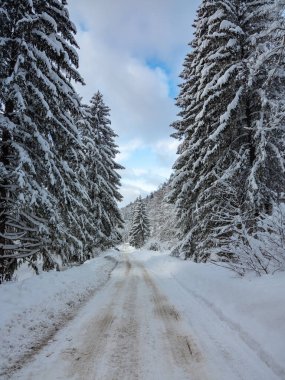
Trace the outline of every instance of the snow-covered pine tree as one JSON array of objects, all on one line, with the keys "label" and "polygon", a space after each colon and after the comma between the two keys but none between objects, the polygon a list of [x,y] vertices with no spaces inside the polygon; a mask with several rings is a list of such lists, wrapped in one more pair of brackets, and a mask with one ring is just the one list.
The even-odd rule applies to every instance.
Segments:
[{"label": "snow-covered pine tree", "polygon": [[177,231],[176,227],[175,210],[174,206],[166,201],[166,197],[169,191],[169,179],[168,181],[160,185],[158,189],[146,197],[143,201],[145,204],[148,217],[151,226],[150,235],[150,241],[147,246],[161,246],[162,249],[168,249],[173,246],[177,243],[176,238]]},{"label": "snow-covered pine tree", "polygon": [[145,205],[141,197],[138,197],[134,205],[132,223],[131,229],[129,235],[129,240],[130,244],[136,248],[141,248],[146,242],[150,235],[150,225]]},{"label": "snow-covered pine tree", "polygon": [[119,191],[120,183],[120,176],[117,171],[125,169],[115,161],[118,150],[115,140],[117,136],[111,127],[110,114],[110,110],[104,103],[102,94],[98,91],[92,98],[89,108],[89,115],[87,118],[90,127],[88,137],[91,149],[88,154],[87,171],[87,176],[89,180],[89,195],[91,199],[94,218],[94,223],[96,223],[97,233],[95,239],[95,244],[97,248],[105,249],[109,247],[113,246],[121,240],[119,231],[123,226],[123,220],[117,202],[122,200],[122,196]]},{"label": "snow-covered pine tree", "polygon": [[207,1],[202,2],[197,14],[195,37],[192,44],[193,51],[187,55],[181,77],[183,81],[177,103],[181,110],[179,116],[182,118],[172,125],[177,131],[173,136],[182,140],[178,151],[179,157],[174,166],[175,171],[172,180],[172,191],[169,197],[171,201],[176,203],[181,233],[181,242],[176,252],[192,258],[196,261],[206,261],[209,254],[208,250],[211,245],[210,232],[217,226],[216,213],[218,208],[222,207],[223,199],[218,198],[220,183],[224,180],[224,176],[236,174],[228,170],[236,160],[238,140],[240,132],[238,127],[241,99],[245,89],[243,81],[244,72],[241,45],[244,36],[239,24],[237,10],[233,1]]},{"label": "snow-covered pine tree", "polygon": [[[239,226],[243,233],[235,233],[233,237],[235,242],[233,266],[239,271],[253,270],[260,274],[273,272],[281,268],[285,261],[285,247],[283,247],[283,260],[280,254],[280,246],[278,251],[273,243],[270,250],[268,242],[274,243],[273,235],[278,236],[280,226],[276,222],[277,210],[284,211],[282,196],[285,184],[284,159],[285,153],[284,106],[285,92],[284,69],[284,57],[283,53],[285,36],[284,29],[284,2],[271,0],[246,1],[242,15],[243,25],[246,35],[248,77],[247,78],[247,95],[245,99],[245,110],[247,125],[244,131],[247,136],[243,149],[247,152],[247,164],[244,171],[245,175],[243,204]],[[231,245],[233,241],[229,241],[227,248]]]},{"label": "snow-covered pine tree", "polygon": [[[239,17],[244,34],[242,46],[243,56],[243,63],[246,68],[245,76],[246,90],[243,96],[240,112],[242,119],[240,126],[239,153],[244,159],[237,160],[236,167],[240,166],[237,177],[231,179],[227,176],[219,195],[226,199],[225,206],[217,213],[216,218],[227,222],[216,229],[216,235],[211,237],[220,252],[233,256],[235,265],[240,273],[249,269],[261,273],[266,273],[273,268],[274,257],[268,255],[267,249],[252,243],[257,235],[261,237],[260,231],[266,235],[270,235],[273,231],[267,228],[270,224],[267,219],[271,217],[272,210],[279,209],[280,196],[284,188],[285,183],[284,168],[284,149],[285,133],[283,124],[284,96],[285,85],[284,78],[284,58],[278,54],[284,35],[281,27],[276,34],[276,25],[281,25],[284,21],[281,10],[276,7],[276,2],[271,0],[244,2],[239,8]],[[280,268],[280,259],[275,263]],[[261,240],[266,241],[269,237],[265,236]]]},{"label": "snow-covered pine tree", "polygon": [[122,230],[120,231],[122,236],[122,241],[125,243],[129,241],[129,234],[131,227],[132,222],[133,208],[134,202],[131,202],[131,203],[121,209],[121,213],[124,221],[124,225]]},{"label": "snow-covered pine tree", "polygon": [[77,178],[77,168],[82,157],[81,141],[73,119],[79,114],[80,102],[70,81],[83,82],[76,69],[78,65],[78,57],[74,48],[77,44],[74,38],[75,28],[69,18],[65,0],[49,0],[45,1],[19,0],[15,3],[10,1],[0,0],[0,58],[0,108],[1,142],[0,175],[0,218],[0,272],[1,280],[10,279],[16,266],[16,259],[21,257],[34,258],[36,254],[43,253],[46,267],[51,266],[53,260],[51,252],[57,247],[57,253],[67,260],[72,255],[71,246],[80,246],[80,238],[74,235],[69,227],[77,221],[70,221],[69,209],[75,205],[81,208],[79,195],[84,192]]},{"label": "snow-covered pine tree", "polygon": [[84,155],[81,162],[82,164],[81,169],[78,173],[81,179],[81,183],[85,185],[87,196],[87,200],[84,196],[83,203],[85,207],[84,213],[80,214],[82,228],[84,237],[83,242],[83,254],[80,258],[82,262],[94,256],[94,250],[96,250],[96,237],[98,232],[97,223],[98,225],[97,218],[98,216],[96,212],[97,208],[97,201],[95,192],[97,173],[97,162],[99,155],[97,143],[94,137],[94,131],[92,126],[89,122],[91,115],[89,106],[83,104],[81,114],[77,121],[77,125],[81,135],[84,146]]},{"label": "snow-covered pine tree", "polygon": [[269,88],[267,78],[269,71],[265,66],[256,70],[256,62],[265,47],[272,46],[272,41],[265,33],[272,21],[274,0],[252,1],[222,1],[206,0],[201,3],[195,24],[196,28],[195,36],[192,46],[193,50],[186,58],[182,75],[183,81],[177,103],[181,110],[180,119],[172,125],[177,131],[173,136],[182,140],[178,151],[180,155],[174,166],[175,171],[172,181],[172,191],[169,197],[172,202],[176,202],[181,232],[181,243],[178,248],[179,253],[198,261],[206,261],[215,246],[217,251],[223,251],[223,246],[233,233],[239,229],[239,223],[235,224],[236,216],[241,214],[247,227],[253,231],[262,212],[270,212],[270,205],[276,200],[284,179],[278,180],[278,172],[283,171],[282,159],[284,138],[274,128],[270,128],[269,117],[276,105],[277,92],[283,94],[282,86],[273,91],[275,99],[270,103],[264,93],[272,92]]},{"label": "snow-covered pine tree", "polygon": [[244,29],[247,33],[248,55],[248,86],[246,103],[248,140],[251,148],[248,160],[249,161],[246,185],[247,193],[247,207],[252,209],[257,218],[264,213],[269,214],[280,197],[280,193],[284,191],[285,181],[284,169],[285,139],[284,120],[283,122],[285,89],[284,70],[284,56],[277,54],[285,38],[285,30],[274,30],[274,25],[281,26],[284,22],[283,12],[276,5],[281,2],[273,0],[260,0],[258,1],[247,1],[244,13]]}]

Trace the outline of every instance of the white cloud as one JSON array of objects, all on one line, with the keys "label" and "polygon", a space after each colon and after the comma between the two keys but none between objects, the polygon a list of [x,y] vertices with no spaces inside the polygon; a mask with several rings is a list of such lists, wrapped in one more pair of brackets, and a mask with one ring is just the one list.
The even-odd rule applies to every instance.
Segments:
[{"label": "white cloud", "polygon": [[157,184],[153,184],[144,179],[137,179],[139,178],[133,179],[129,178],[122,181],[122,189],[123,201],[120,203],[120,207],[123,207],[131,202],[133,202],[138,196],[142,196],[143,197],[152,192],[156,190],[158,186]]},{"label": "white cloud", "polygon": [[[87,85],[77,89],[87,102],[98,89],[103,93],[105,103],[110,107],[112,127],[119,136],[118,141],[120,153],[116,158],[128,169],[122,172],[122,192],[125,197],[124,203],[135,199],[139,194],[143,195],[155,189],[162,182],[169,177],[176,154],[177,142],[169,137],[172,132],[168,125],[176,119],[177,110],[171,97],[172,88],[181,69],[182,62],[189,48],[187,44],[191,38],[191,28],[200,0],[146,0],[142,1],[124,0],[68,0],[72,20],[76,23],[78,31],[77,38],[80,48],[80,72]],[[137,167],[138,160],[144,161],[142,155],[152,153],[153,164],[146,159],[145,167]]]},{"label": "white cloud", "polygon": [[176,155],[178,146],[179,145],[179,141],[169,137],[168,139],[163,139],[156,142],[152,147],[158,158],[161,164],[163,164],[168,167],[173,164],[177,157]]},{"label": "white cloud", "polygon": [[138,196],[140,196],[144,197],[150,193],[147,191],[142,190],[140,187],[128,185],[124,185],[121,192],[124,198],[122,202],[118,205],[121,207],[123,207],[134,201]]},{"label": "white cloud", "polygon": [[169,167],[155,166],[147,169],[135,168],[129,168],[127,169],[122,181],[122,194],[124,197],[123,202],[119,205],[122,207],[128,204],[139,196],[139,195],[144,196],[154,191],[164,182],[169,178],[171,171]]},{"label": "white cloud", "polygon": [[135,140],[131,140],[126,144],[121,144],[119,148],[120,150],[119,154],[117,154],[116,160],[121,163],[128,160],[135,151],[143,147],[144,147],[144,145],[141,140],[137,139],[133,139]]},{"label": "white cloud", "polygon": [[135,58],[111,48],[102,45],[100,41],[95,45],[91,32],[82,32],[78,34],[78,42],[81,47],[80,51],[81,73],[85,79],[87,87],[78,89],[87,102],[98,89],[103,93],[106,104],[111,108],[111,115],[112,125],[114,129],[119,136],[121,143],[130,139],[142,139],[146,142],[151,142],[165,136],[170,132],[169,125],[175,116],[176,111],[173,100],[169,96],[169,87],[168,78],[165,72],[159,68],[150,68],[144,63]]},{"label": "white cloud", "polygon": [[132,168],[132,173],[133,171],[134,176],[141,177],[142,175],[146,175],[148,172],[148,170],[139,168]]},{"label": "white cloud", "polygon": [[155,149],[166,152],[172,154],[176,153],[179,143],[180,142],[176,140],[171,138],[170,140],[170,138],[168,139],[159,140],[155,145]]},{"label": "white cloud", "polygon": [[155,183],[155,185],[143,179],[127,179],[123,181],[124,184],[130,187],[137,188],[144,192],[148,193],[153,191],[157,189],[157,185]]},{"label": "white cloud", "polygon": [[106,46],[108,45],[120,51],[129,51],[138,58],[143,59],[147,56],[155,56],[167,61],[174,62],[183,56],[186,46],[189,41],[191,32],[191,28],[195,14],[195,11],[200,3],[200,0],[145,0],[141,1],[125,0],[79,0],[69,0],[72,17],[75,21],[84,22],[87,27],[94,31],[94,39],[101,41]]}]

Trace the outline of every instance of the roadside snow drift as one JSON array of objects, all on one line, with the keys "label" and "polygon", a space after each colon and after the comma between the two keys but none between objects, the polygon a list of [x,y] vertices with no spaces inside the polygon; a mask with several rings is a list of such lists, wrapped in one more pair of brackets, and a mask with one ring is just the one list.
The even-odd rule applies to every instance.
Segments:
[{"label": "roadside snow drift", "polygon": [[7,283],[0,286],[0,334],[1,338],[0,351],[1,362],[0,367],[0,377],[10,368],[16,369],[21,359],[30,357],[39,348],[47,342],[64,322],[72,317],[77,309],[86,300],[101,286],[107,281],[112,270],[115,266],[119,252],[110,250],[101,256],[86,262],[80,266],[71,268],[63,272],[44,272],[38,276],[34,276],[15,283]]},{"label": "roadside snow drift", "polygon": [[[260,277],[240,278],[229,270],[209,264],[200,264],[171,257],[166,253],[159,253],[142,250],[135,253],[136,259],[142,261],[147,269],[152,273],[162,291],[166,294],[171,302],[182,311],[190,324],[195,328],[195,320],[202,320],[213,313],[224,325],[237,332],[238,336],[266,363],[273,369],[279,379],[285,379],[285,272]],[[209,320],[207,328],[211,329]],[[196,328],[200,329],[201,325]]]}]

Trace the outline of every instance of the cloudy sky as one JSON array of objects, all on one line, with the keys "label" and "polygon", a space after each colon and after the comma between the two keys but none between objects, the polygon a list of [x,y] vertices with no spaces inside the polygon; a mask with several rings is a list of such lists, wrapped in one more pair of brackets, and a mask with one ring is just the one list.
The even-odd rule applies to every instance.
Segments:
[{"label": "cloudy sky", "polygon": [[122,173],[122,192],[124,199],[121,205],[127,204],[141,194],[143,196],[154,190],[170,176],[172,166],[175,161],[177,142],[169,137],[171,132],[170,123],[176,119],[177,110],[174,99],[178,92],[179,75],[185,55],[189,50],[188,44],[192,37],[192,25],[200,0],[69,0],[70,15],[78,30],[77,39],[80,46],[80,73],[85,78],[86,86],[77,89],[87,103],[98,89],[102,92],[106,103],[111,109],[112,127],[118,135],[117,143],[121,152],[117,159],[126,168]]}]

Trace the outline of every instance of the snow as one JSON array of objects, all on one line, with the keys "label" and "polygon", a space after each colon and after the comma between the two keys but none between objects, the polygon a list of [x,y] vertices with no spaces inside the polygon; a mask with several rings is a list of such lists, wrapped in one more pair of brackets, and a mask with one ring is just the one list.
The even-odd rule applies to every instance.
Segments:
[{"label": "snow", "polygon": [[40,345],[51,335],[63,321],[71,317],[79,306],[93,294],[96,289],[104,284],[107,280],[111,271],[114,267],[118,256],[118,251],[108,250],[104,255],[91,260],[87,261],[82,265],[77,267],[73,267],[62,272],[53,271],[49,272],[44,272],[37,276],[32,276],[25,270],[19,272],[20,281],[12,283],[6,283],[0,286],[0,334],[1,338],[0,353],[1,360],[0,367],[0,377],[5,368],[29,353],[31,349]]},{"label": "snow", "polygon": [[[61,273],[55,272],[46,273],[15,283],[5,284],[0,287],[1,328],[2,343],[0,353],[7,363],[8,357],[13,361],[19,357],[20,351],[34,345],[38,353],[32,362],[11,377],[15,379],[73,379],[92,378],[101,379],[114,378],[151,380],[155,379],[184,380],[191,378],[207,380],[276,380],[285,378],[285,304],[284,299],[285,273],[279,273],[274,276],[240,278],[226,269],[209,264],[198,264],[169,256],[169,252],[154,252],[143,249],[137,250],[122,244],[120,254],[114,251],[106,253],[110,260],[100,256],[81,266]],[[54,321],[67,316],[71,308],[67,304],[74,302],[78,304],[82,295],[90,294],[104,284],[81,309],[75,318],[38,350],[37,340],[41,340],[43,329],[50,329]],[[106,284],[106,279],[114,266],[115,258],[120,262]],[[191,347],[185,351],[185,341]]]},{"label": "snow", "polygon": [[243,94],[244,88],[241,86],[236,93],[235,96],[228,105],[225,113],[220,116],[220,124],[218,128],[209,136],[209,140],[216,140],[219,136],[221,132],[225,129],[233,111],[238,107],[241,96]]},{"label": "snow", "polygon": [[[185,295],[189,297],[193,296],[206,306],[223,321],[237,331],[242,338],[251,346],[274,368],[279,378],[285,378],[285,276],[284,272],[278,274],[259,277],[243,278],[238,277],[229,270],[209,264],[197,264],[191,261],[186,261],[172,257],[165,253],[142,251],[136,253],[136,259],[143,261],[145,265],[160,281],[159,285],[166,293],[174,305],[183,309],[190,322],[193,317],[193,305],[185,299]],[[178,298],[175,286],[172,290],[173,283],[178,284],[184,290]]]},{"label": "snow", "polygon": [[220,30],[227,30],[233,33],[240,35],[244,35],[244,31],[237,25],[227,20],[223,20],[220,25]]}]

